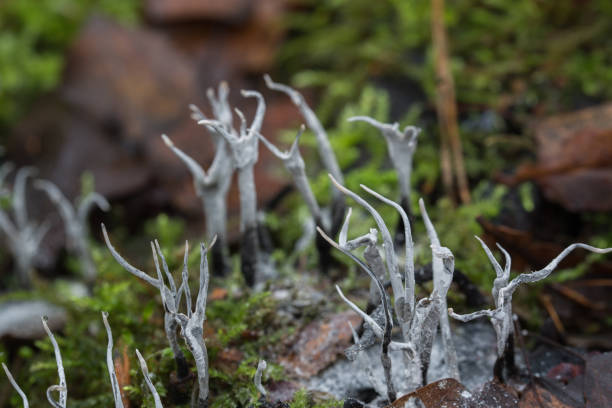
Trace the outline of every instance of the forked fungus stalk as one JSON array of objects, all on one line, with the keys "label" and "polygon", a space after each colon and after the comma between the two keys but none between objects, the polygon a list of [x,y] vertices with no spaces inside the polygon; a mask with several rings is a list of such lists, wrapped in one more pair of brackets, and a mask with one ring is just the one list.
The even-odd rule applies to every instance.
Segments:
[{"label": "forked fungus stalk", "polygon": [[[67,386],[61,353],[57,342],[53,334],[47,324],[47,317],[42,317],[41,319],[44,329],[50,340],[54,350],[59,380],[59,384],[48,387],[46,394],[49,402],[54,408],[66,408],[67,394]],[[59,400],[56,401],[51,394],[54,391],[59,392]]]},{"label": "forked fungus stalk", "polygon": [[[308,128],[315,134],[319,156],[324,167],[340,184],[344,183],[343,175],[334,152],[329,141],[328,135],[316,115],[308,105],[303,95],[294,89],[286,85],[274,82],[269,75],[265,74],[264,79],[268,88],[277,91],[285,93],[299,110]],[[328,226],[331,235],[335,235],[339,230],[343,220],[346,209],[346,204],[343,195],[331,186],[332,197],[331,216]]]},{"label": "forked fungus stalk", "polygon": [[266,109],[265,101],[260,93],[253,91],[242,91],[243,97],[253,97],[257,99],[257,109],[251,126],[247,129],[246,120],[243,114],[239,110],[235,111],[240,118],[241,124],[238,134],[230,131],[218,120],[202,120],[198,123],[212,127],[224,137],[230,149],[233,165],[238,171],[238,184],[240,196],[240,229],[242,237],[241,248],[241,269],[245,280],[249,286],[253,286],[264,281],[273,274],[273,268],[267,262],[261,250],[258,233],[257,204],[257,198],[254,175],[254,166],[258,159],[259,137]]},{"label": "forked fungus stalk", "polygon": [[[177,334],[178,323],[174,315],[178,310],[180,303],[183,288],[177,289],[170,273],[167,265],[157,241],[151,242],[151,246],[155,263],[157,270],[159,266],[158,256],[162,258],[162,262],[164,270],[170,282],[170,293],[167,295],[173,300],[165,302],[164,324],[165,332],[167,338],[175,359],[177,370],[177,377],[179,381],[189,376],[189,366],[185,357],[178,343]],[[102,231],[107,246],[112,255],[119,264],[127,271],[133,275],[145,281],[159,290],[164,282],[152,277],[148,274],[133,266],[124,259],[115,249],[112,245],[109,238],[104,224],[102,224]],[[183,266],[183,274],[186,274],[187,267],[188,247],[186,242]]]},{"label": "forked fungus stalk", "polygon": [[[165,312],[164,316],[166,333],[177,364],[177,372],[179,379],[186,378],[189,374],[189,367],[178,344],[176,334],[177,326],[180,327],[180,333],[191,353],[195,363],[197,374],[198,396],[192,408],[207,408],[209,403],[209,391],[208,356],[203,334],[203,326],[206,319],[205,314],[208,288],[210,276],[207,256],[209,248],[215,244],[216,237],[213,238],[208,248],[202,243],[200,250],[200,266],[199,287],[194,310],[192,306],[192,299],[188,279],[188,245],[186,241],[181,276],[181,284],[177,287],[157,240],[151,243],[157,278],[153,278],[144,272],[132,266],[122,257],[117,252],[111,244],[104,226],[102,225],[103,234],[107,245],[112,255],[123,268],[134,275],[146,281],[159,290]],[[183,294],[185,299],[186,314],[179,311]]]},{"label": "forked fungus stalk", "polygon": [[97,271],[91,255],[89,244],[89,236],[88,217],[95,205],[104,211],[109,211],[110,205],[106,199],[100,194],[93,192],[86,195],[75,205],[70,202],[56,185],[46,180],[37,180],[34,186],[45,192],[56,206],[64,222],[67,240],[68,248],[73,250],[76,254],[81,263],[82,272],[86,282],[90,285],[94,283],[97,276]]},{"label": "forked fungus stalk", "polygon": [[[227,196],[230,186],[234,169],[230,157],[229,149],[226,140],[213,126],[205,125],[212,136],[216,151],[211,167],[206,171],[192,158],[176,146],[166,135],[162,135],[163,141],[188,168],[193,178],[194,188],[197,195],[202,201],[206,223],[207,239],[211,240],[216,235],[218,242],[212,252],[212,263],[214,274],[225,275],[230,269],[227,244]],[[207,96],[213,109],[214,117],[227,132],[233,133],[232,112],[228,100],[229,87],[223,82],[218,86],[217,96],[212,89],[208,89]],[[190,105],[192,112],[191,117],[199,123],[209,119],[194,105]]]},{"label": "forked fungus stalk", "polygon": [[[447,292],[452,282],[454,267],[454,262],[452,254],[448,255],[441,251],[440,242],[436,231],[429,217],[425,207],[422,197],[419,202],[421,213],[431,245],[433,254],[432,261],[434,292],[437,292],[438,298],[437,304],[443,348],[445,353],[444,357],[447,365],[449,377],[460,380],[458,366],[456,351],[451,334],[450,325],[447,313]],[[453,259],[452,268],[449,269],[449,263]]]},{"label": "forked fungus stalk", "polygon": [[[186,306],[187,314],[179,313],[174,313],[176,319],[179,323],[181,328],[181,334],[194,359],[197,371],[198,389],[198,396],[196,404],[194,408],[207,408],[209,405],[209,371],[208,356],[203,334],[203,326],[206,319],[205,314],[208,288],[210,280],[207,256],[208,249],[203,242],[200,247],[200,265],[199,288],[195,304],[195,309],[192,309],[191,298],[189,291],[188,274],[183,272],[181,288],[186,292]],[[168,292],[166,287],[160,270],[158,269],[158,278],[161,283],[160,292],[162,295],[162,302],[166,305],[170,300],[165,293]],[[215,243],[214,237],[208,248],[211,248]]]},{"label": "forked fungus stalk", "polygon": [[[38,225],[29,219],[27,211],[26,188],[27,179],[35,173],[35,169],[31,167],[22,167],[17,172],[12,193],[11,205],[13,212],[13,220],[4,210],[0,209],[0,229],[4,235],[6,243],[12,253],[15,271],[21,286],[26,288],[31,286],[34,275],[34,268],[37,255],[38,256],[42,239],[48,231],[50,225],[47,221]],[[12,163],[5,163],[0,169],[0,188],[4,182],[4,179],[13,168]],[[3,187],[3,195],[11,194]]]},{"label": "forked fungus stalk", "polygon": [[[281,160],[282,160],[286,168],[291,175],[294,185],[304,200],[311,215],[315,225],[322,226],[327,232],[329,229],[329,221],[324,215],[315,197],[305,172],[305,164],[299,149],[299,140],[305,129],[303,124],[299,130],[295,140],[291,146],[289,151],[282,151],[260,134],[258,136],[271,153]],[[321,270],[325,273],[331,262],[329,247],[321,237],[317,235],[316,242]]]},{"label": "forked fungus stalk", "polygon": [[465,322],[485,316],[489,318],[495,330],[497,339],[497,354],[500,361],[506,352],[508,344],[512,343],[513,332],[512,296],[520,284],[541,281],[550,275],[562,260],[576,248],[581,248],[595,253],[602,254],[612,252],[612,248],[598,248],[582,243],[573,243],[566,248],[545,267],[537,271],[521,274],[510,281],[511,259],[509,254],[501,245],[496,244],[506,260],[503,269],[488,247],[480,238],[476,237],[480,243],[496,273],[492,291],[495,308],[483,310],[463,315],[455,314],[452,308],[448,308],[449,315],[455,319]]},{"label": "forked fungus stalk", "polygon": [[[397,122],[392,124],[382,123],[368,116],[356,116],[348,119],[349,122],[363,121],[373,126],[379,130],[386,142],[389,155],[392,163],[397,173],[398,181],[400,192],[400,205],[407,214],[409,219],[412,218],[411,203],[411,177],[413,165],[413,157],[417,147],[417,139],[422,129],[412,126],[406,126],[401,132]],[[402,219],[401,218],[396,231],[395,241],[399,244],[403,243],[404,236],[403,232],[404,228]]]},{"label": "forked fungus stalk", "polygon": [[115,404],[115,408],[124,408],[123,400],[121,391],[115,369],[113,357],[113,338],[112,331],[110,325],[108,321],[108,312],[102,312],[102,316],[104,325],[106,330],[108,340],[106,358],[107,368],[109,375],[114,400]]},{"label": "forked fungus stalk", "polygon": [[[331,245],[340,250],[352,259],[375,281],[382,281],[366,263],[383,269],[382,275],[389,278],[394,297],[393,306],[395,317],[400,326],[402,338],[402,342],[397,344],[402,351],[409,370],[408,377],[402,381],[407,390],[411,390],[425,383],[433,342],[440,319],[440,310],[445,301],[447,292],[451,282],[454,268],[454,258],[449,249],[441,246],[437,240],[432,225],[428,226],[434,260],[441,267],[434,283],[434,289],[430,295],[415,303],[414,259],[412,238],[409,221],[404,223],[405,262],[402,274],[399,267],[399,259],[394,248],[392,237],[380,214],[366,201],[358,195],[340,184],[330,175],[332,182],[343,193],[351,197],[372,215],[382,236],[382,246],[385,253],[386,270],[376,247],[376,230],[370,230],[370,234],[347,241],[348,215],[340,234],[339,243],[335,243],[319,228],[319,233],[325,237]],[[369,327],[379,339],[384,340],[383,330],[373,317],[362,312],[339,292],[342,298],[363,317]],[[403,220],[407,221],[407,215],[401,206],[385,197],[362,185],[364,190],[383,202],[392,206],[399,212]],[[352,254],[350,250],[363,245],[368,246],[369,258],[364,263]],[[392,320],[386,306],[386,294],[381,286],[380,293],[385,311],[385,321],[391,324]],[[454,354],[454,348],[451,341],[444,344],[450,353]],[[389,370],[387,390],[394,390]],[[394,342],[389,342],[387,347],[393,347]],[[370,345],[365,343],[358,351]],[[428,224],[427,213],[423,214]],[[383,356],[385,350],[383,340]],[[387,369],[383,360],[383,368]],[[453,368],[449,366],[451,373]]]},{"label": "forked fungus stalk", "polygon": [[19,386],[13,377],[5,363],[2,363],[2,366],[9,381],[18,394],[22,400],[23,406],[23,408],[29,408],[29,402],[27,396]]},{"label": "forked fungus stalk", "polygon": [[138,349],[136,349],[136,354],[139,361],[139,364],[147,385],[147,386],[152,394],[154,399],[155,408],[163,408],[160,396],[155,387],[150,377],[148,369],[146,362]]}]

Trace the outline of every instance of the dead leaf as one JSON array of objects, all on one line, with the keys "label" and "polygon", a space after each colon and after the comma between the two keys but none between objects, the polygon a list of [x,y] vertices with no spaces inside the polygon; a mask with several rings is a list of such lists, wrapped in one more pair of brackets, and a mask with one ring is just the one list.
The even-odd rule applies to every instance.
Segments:
[{"label": "dead leaf", "polygon": [[411,399],[418,398],[426,408],[438,408],[442,407],[449,408],[517,408],[518,401],[511,389],[506,386],[495,381],[491,381],[487,383],[476,393],[472,393],[459,382],[451,378],[447,378],[432,383],[420,388],[413,392],[398,399],[389,406],[395,408],[403,408],[406,403]]},{"label": "dead leaf", "polygon": [[563,401],[557,396],[545,388],[539,385],[530,385],[522,396],[518,406],[520,408],[579,408],[579,406],[567,403]]},{"label": "dead leaf", "polygon": [[326,367],[338,357],[350,343],[352,336],[348,322],[355,327],[359,326],[362,320],[355,312],[349,311],[328,316],[324,319],[316,320],[305,327],[300,333],[292,349],[291,355],[280,358],[280,363],[300,377],[307,378],[317,373]]},{"label": "dead leaf", "polygon": [[557,115],[538,122],[534,132],[537,143],[538,160],[536,164],[527,164],[520,166],[515,175],[509,177],[499,176],[500,181],[514,185],[526,180],[536,180],[549,200],[558,203],[569,211],[604,211],[612,209],[612,142],[612,104],[605,104],[566,114]]},{"label": "dead leaf", "polygon": [[443,406],[447,408],[470,408],[475,407],[471,402],[472,395],[463,385],[453,378],[447,378],[429,384],[417,390],[398,399],[391,404],[391,407],[402,408],[410,399],[417,398],[421,401],[426,408],[438,408]]}]

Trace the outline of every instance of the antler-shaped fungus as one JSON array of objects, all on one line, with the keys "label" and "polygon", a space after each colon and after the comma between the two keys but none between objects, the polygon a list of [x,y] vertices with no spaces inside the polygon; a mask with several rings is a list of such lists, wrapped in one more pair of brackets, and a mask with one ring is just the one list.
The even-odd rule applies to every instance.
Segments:
[{"label": "antler-shaped fungus", "polygon": [[[404,237],[406,256],[403,276],[400,274],[397,255],[394,249],[391,235],[380,214],[366,201],[358,195],[340,184],[330,175],[332,181],[340,191],[354,199],[372,215],[382,236],[382,244],[385,255],[385,260],[394,297],[394,308],[397,320],[400,326],[403,340],[407,350],[409,346],[415,349],[415,353],[403,353],[409,366],[414,368],[409,376],[409,380],[421,379],[411,386],[420,385],[425,381],[431,353],[431,349],[436,332],[437,327],[440,322],[441,309],[445,302],[446,295],[451,282],[454,268],[454,257],[448,248],[441,247],[434,230],[423,207],[423,213],[432,243],[432,251],[437,272],[433,290],[429,297],[424,298],[415,304],[414,259],[412,237],[409,222],[404,222]],[[369,234],[352,241],[346,241],[346,231],[348,223],[346,221],[341,232],[340,245],[335,245],[338,249],[347,250],[357,244],[361,245],[368,241],[371,246],[373,238]],[[361,184],[363,189],[378,199],[394,207],[400,214],[403,220],[407,221],[407,214],[399,205]],[[454,348],[451,341],[446,341],[445,346],[448,355],[454,355]],[[452,359],[447,359],[452,376],[456,372]]]},{"label": "antler-shaped fungus", "polygon": [[2,366],[9,381],[20,397],[21,397],[23,405],[23,408],[29,408],[29,402],[27,396],[19,386],[13,377],[5,363],[2,363]]},{"label": "antler-shaped fungus", "polygon": [[[411,176],[413,165],[413,157],[417,147],[417,142],[421,129],[414,126],[406,126],[403,131],[400,131],[398,122],[392,124],[382,123],[368,116],[356,116],[348,119],[349,122],[363,121],[373,126],[379,130],[383,136],[386,142],[390,158],[398,176],[398,182],[400,189],[400,204],[409,217],[412,215],[410,206],[411,200]],[[403,220],[400,220],[397,227],[396,236],[396,242],[400,243],[403,239]]]},{"label": "antler-shaped fungus", "polygon": [[148,369],[146,362],[141,354],[137,348],[136,350],[136,354],[146,383],[154,399],[155,408],[163,408],[160,396],[155,387],[150,377]]},{"label": "antler-shaped fungus", "polygon": [[[42,317],[41,319],[44,329],[48,336],[52,344],[54,350],[59,380],[59,384],[48,387],[46,394],[49,402],[54,408],[66,408],[67,394],[67,386],[63,364],[59,346],[53,334],[47,324],[47,317]],[[59,391],[59,400],[55,401],[51,395],[53,391]]]},{"label": "antler-shaped fungus", "polygon": [[242,235],[241,252],[241,265],[242,273],[248,285],[252,286],[264,280],[272,273],[273,268],[266,264],[263,254],[260,250],[260,245],[258,233],[257,206],[257,199],[254,176],[254,166],[258,159],[258,143],[266,107],[263,97],[259,92],[242,90],[242,96],[247,97],[253,97],[257,99],[257,109],[251,125],[247,130],[246,120],[241,111],[236,110],[236,114],[240,117],[241,123],[239,132],[231,131],[221,122],[217,120],[202,120],[197,123],[212,127],[224,137],[230,148],[233,165],[238,171],[238,184],[240,196],[240,209],[241,213],[240,230]]},{"label": "antler-shaped fungus", "polygon": [[[283,161],[284,165],[291,175],[295,186],[303,198],[316,225],[323,226],[326,231],[329,231],[330,223],[321,209],[315,197],[305,172],[305,165],[299,149],[299,140],[305,128],[303,124],[299,130],[295,140],[291,146],[289,151],[282,151],[260,134],[258,136],[267,148],[278,158]],[[321,237],[317,234],[316,245],[319,255],[319,260],[322,271],[325,273],[331,261],[329,253],[329,247]]]},{"label": "antler-shaped fungus", "polygon": [[[154,287],[164,291],[162,295],[172,298],[172,302],[168,301],[164,303],[164,324],[166,336],[173,353],[177,368],[177,376],[179,380],[189,377],[189,366],[185,357],[178,343],[177,336],[178,323],[175,318],[175,315],[178,311],[182,294],[184,290],[187,297],[188,289],[182,286],[177,290],[162,252],[157,241],[151,242],[151,247],[156,267],[159,271],[159,264],[158,255],[162,260],[162,264],[170,284],[170,289],[166,288],[162,280],[154,278],[148,274],[133,266],[122,257],[115,249],[112,245],[109,238],[104,224],[101,224],[103,235],[107,246],[112,255],[115,259],[122,267],[135,276],[145,281]],[[183,274],[185,276],[187,269],[188,245],[186,241],[183,268]]]},{"label": "antler-shaped fungus", "polygon": [[[185,269],[183,274],[181,287],[186,291],[186,304],[187,314],[175,312],[173,314],[181,327],[181,334],[194,359],[196,367],[198,379],[198,391],[197,408],[208,408],[209,389],[208,358],[207,350],[203,336],[203,326],[206,319],[205,313],[209,280],[209,273],[207,255],[208,249],[203,242],[200,248],[200,270],[199,289],[194,310],[192,310],[191,297],[189,293],[188,276]],[[164,305],[168,308],[168,300],[165,294],[167,292],[161,272],[157,267],[158,278],[161,283],[160,287],[160,291]],[[215,243],[215,237],[208,247],[211,248]]]},{"label": "antler-shaped fungus", "polygon": [[[28,218],[26,203],[26,186],[27,178],[31,176],[35,173],[35,169],[31,167],[22,167],[17,172],[13,189],[12,204],[14,223],[11,219],[10,216],[0,209],[0,229],[4,233],[6,242],[13,255],[16,273],[22,286],[28,287],[32,284],[34,262],[39,251],[40,244],[44,236],[47,232],[50,226],[48,222],[44,222],[39,225],[37,225]],[[6,162],[0,170],[0,184],[12,168],[12,164]]]},{"label": "antler-shaped fungus", "polygon": [[454,269],[454,258],[451,252],[446,248],[440,246],[440,242],[434,226],[429,217],[425,207],[422,197],[419,202],[421,213],[431,245],[432,251],[432,264],[434,291],[440,301],[437,302],[442,340],[449,376],[459,381],[459,374],[456,351],[451,335],[449,319],[446,312],[447,308],[447,292],[452,282]]},{"label": "antler-shaped fungus", "polygon": [[[227,207],[226,202],[234,168],[230,159],[226,140],[213,126],[205,125],[212,135],[216,150],[214,158],[210,167],[207,172],[192,158],[174,144],[167,135],[162,135],[163,142],[184,162],[192,175],[195,191],[202,201],[206,221],[207,239],[211,240],[216,235],[219,242],[213,251],[213,269],[217,274],[224,275],[229,269],[227,242]],[[227,83],[221,82],[218,88],[217,97],[212,89],[208,89],[207,95],[213,109],[214,117],[227,132],[233,132],[232,123],[232,113],[228,100],[229,89]],[[208,121],[207,117],[194,105],[189,105],[192,112],[191,117],[199,123]]]},{"label": "antler-shaped fungus", "polygon": [[[383,285],[379,278],[368,267],[368,266],[350,252],[350,250],[334,241],[319,227],[317,229],[320,235],[324,237],[329,244],[339,250],[350,258],[359,265],[362,270],[366,272],[376,285],[378,289],[384,313],[385,323],[384,328],[380,327],[377,322],[352,302],[345,297],[338,285],[336,285],[336,289],[341,298],[356,312],[361,316],[374,332],[376,336],[381,342],[381,362],[385,376],[385,380],[387,387],[387,395],[390,402],[396,401],[396,391],[391,376],[391,369],[392,363],[388,353],[391,342],[391,331],[393,326],[393,322],[389,308],[387,295]],[[346,243],[346,237],[344,233],[342,240]]]},{"label": "antler-shaped fungus", "polygon": [[464,315],[455,314],[452,308],[448,308],[449,315],[458,320],[465,322],[484,316],[489,317],[497,335],[497,351],[498,357],[502,357],[506,348],[506,345],[513,334],[513,327],[512,296],[520,284],[541,281],[550,275],[562,260],[576,248],[582,248],[595,253],[603,254],[612,252],[612,248],[599,248],[581,243],[575,243],[568,246],[544,268],[534,272],[521,274],[509,281],[511,266],[511,257],[501,245],[497,244],[505,259],[505,266],[502,268],[488,247],[480,238],[476,237],[483,248],[496,273],[492,293],[496,309],[483,310]]},{"label": "antler-shaped fungus", "polygon": [[106,358],[107,368],[109,375],[114,400],[116,408],[124,408],[122,395],[115,369],[113,358],[113,340],[112,331],[109,324],[108,319],[108,313],[103,311],[102,316],[103,321],[107,334],[108,341]]},{"label": "antler-shaped fungus", "polygon": [[89,284],[93,284],[97,275],[97,271],[91,255],[88,243],[89,237],[88,216],[95,205],[104,211],[110,210],[110,205],[106,199],[98,193],[92,192],[83,197],[80,201],[78,205],[74,205],[70,202],[56,185],[49,181],[43,180],[36,180],[35,187],[42,190],[48,195],[50,199],[57,207],[64,222],[65,226],[68,247],[75,251],[81,262],[83,275]]},{"label": "antler-shaped fungus", "polygon": [[[301,93],[286,85],[274,82],[269,75],[265,74],[264,79],[268,88],[285,93],[299,110],[307,125],[315,134],[319,156],[324,167],[339,183],[344,183],[343,175],[334,152],[329,141],[328,135],[316,115],[308,105]],[[331,212],[331,220],[329,230],[332,235],[335,235],[340,227],[346,208],[344,196],[331,186],[332,199]]]}]

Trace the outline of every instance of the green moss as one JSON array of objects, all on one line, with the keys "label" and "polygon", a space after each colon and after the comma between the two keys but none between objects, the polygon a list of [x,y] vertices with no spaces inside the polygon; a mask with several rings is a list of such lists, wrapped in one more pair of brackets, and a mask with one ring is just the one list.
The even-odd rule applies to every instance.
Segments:
[{"label": "green moss", "polygon": [[133,0],[120,1],[104,0],[7,0],[0,8],[0,90],[0,128],[4,128],[18,120],[32,103],[42,94],[51,90],[58,84],[65,60],[64,52],[86,19],[94,13],[100,13],[127,24],[133,24],[139,21],[140,2]]},{"label": "green moss", "polygon": [[290,408],[310,408],[311,401],[307,392],[305,389],[300,389],[295,393],[292,401],[290,404]]}]

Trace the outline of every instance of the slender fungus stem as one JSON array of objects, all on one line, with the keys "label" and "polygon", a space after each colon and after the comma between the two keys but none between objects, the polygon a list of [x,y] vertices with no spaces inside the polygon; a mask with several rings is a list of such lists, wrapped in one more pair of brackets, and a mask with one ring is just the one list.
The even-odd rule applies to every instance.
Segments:
[{"label": "slender fungus stem", "polygon": [[498,359],[502,359],[513,343],[513,323],[512,296],[520,284],[540,281],[548,277],[564,258],[577,248],[581,248],[595,253],[604,254],[612,252],[612,248],[599,248],[581,243],[575,243],[568,246],[543,269],[529,273],[524,273],[509,281],[511,265],[511,258],[507,251],[498,244],[498,247],[506,259],[504,269],[497,261],[486,244],[480,238],[476,237],[483,248],[496,274],[493,286],[492,293],[496,308],[492,310],[484,310],[465,315],[458,315],[454,313],[452,308],[448,309],[449,315],[455,319],[465,322],[485,316],[489,317],[497,335],[497,349]]},{"label": "slender fungus stem", "polygon": [[13,387],[17,392],[21,398],[23,404],[23,408],[29,408],[29,403],[28,399],[26,395],[14,379],[8,368],[5,363],[2,363],[2,366],[9,381]]},{"label": "slender fungus stem", "polygon": [[[57,342],[47,323],[47,316],[41,318],[44,329],[48,336],[52,344],[54,350],[59,380],[59,384],[49,387],[47,391],[47,396],[51,404],[62,408],[66,408],[67,392],[67,387],[63,364],[60,350]],[[59,391],[59,399],[57,402],[52,399],[50,393],[52,391]]]},{"label": "slender fungus stem", "polygon": [[[127,271],[133,275],[145,281],[160,291],[161,296],[167,298],[164,302],[164,324],[166,336],[173,353],[177,369],[177,376],[179,380],[189,376],[189,367],[185,356],[178,344],[177,333],[178,324],[174,315],[178,312],[182,295],[185,291],[189,304],[191,300],[188,284],[184,283],[180,288],[177,288],[171,275],[158,243],[151,242],[151,248],[157,273],[157,279],[152,277],[147,273],[133,266],[118,253],[111,243],[104,224],[101,224],[103,236],[107,246],[112,255],[119,264]],[[183,282],[186,282],[187,265],[188,247],[186,243],[183,270]],[[163,268],[170,285],[170,290],[165,286],[159,263],[159,256],[162,260]]]},{"label": "slender fungus stem", "polygon": [[[324,167],[339,183],[344,184],[344,179],[335,154],[332,148],[327,134],[321,123],[316,115],[308,105],[304,97],[296,90],[286,85],[274,82],[269,75],[265,74],[264,79],[268,88],[274,90],[284,93],[288,96],[300,112],[308,127],[315,134],[319,156]],[[346,206],[343,195],[337,190],[331,187],[332,199],[331,210],[331,221],[329,229],[332,235],[335,235],[340,227],[345,212]]]},{"label": "slender fungus stem", "polygon": [[386,141],[387,149],[393,165],[397,173],[400,192],[400,207],[407,213],[407,217],[401,217],[396,230],[395,242],[400,245],[404,240],[405,235],[404,232],[406,223],[410,224],[412,213],[410,206],[411,200],[411,177],[413,166],[413,157],[417,147],[418,135],[422,132],[420,128],[412,126],[407,126],[401,131],[397,122],[392,124],[382,123],[368,116],[356,116],[348,119],[349,122],[355,122],[360,121],[365,122],[378,129]]},{"label": "slender fungus stem", "polygon": [[238,110],[234,110],[241,120],[240,132],[231,131],[218,120],[203,120],[198,123],[211,127],[224,138],[230,149],[233,166],[238,172],[238,183],[240,199],[241,264],[242,274],[247,284],[252,287],[275,275],[274,268],[270,265],[261,249],[258,231],[257,202],[257,195],[255,186],[254,167],[258,160],[258,144],[266,108],[265,101],[259,92],[242,90],[242,96],[249,98],[255,98],[257,102],[256,112],[250,127],[247,128],[245,116]]},{"label": "slender fungus stem", "polygon": [[391,376],[391,367],[392,363],[388,353],[391,340],[391,332],[393,325],[391,314],[388,305],[387,295],[381,282],[378,278],[360,259],[356,257],[349,251],[335,242],[318,226],[317,231],[334,247],[348,256],[360,266],[376,284],[379,290],[385,318],[385,325],[384,330],[369,316],[363,312],[355,305],[346,298],[338,286],[335,287],[342,299],[368,322],[382,342],[381,347],[381,361],[383,368],[389,401],[392,402],[396,399],[396,391]]},{"label": "slender fungus stem", "polygon": [[139,361],[140,366],[147,385],[154,398],[155,408],[163,408],[163,406],[159,395],[150,377],[147,366],[146,362],[142,356],[138,349],[136,349],[136,354]]},{"label": "slender fungus stem", "polygon": [[12,216],[0,208],[0,231],[4,234],[6,243],[13,257],[15,272],[21,286],[28,289],[32,284],[36,259],[39,254],[41,241],[51,226],[47,221],[37,224],[28,217],[27,208],[26,189],[27,179],[35,173],[35,169],[31,167],[18,168],[12,191],[3,187],[4,179],[13,168],[13,164],[7,163],[0,170],[0,196],[12,195],[11,205]]},{"label": "slender fungus stem", "polygon": [[254,384],[256,388],[261,394],[261,395],[265,397],[267,396],[267,392],[263,386],[261,382],[263,373],[266,369],[267,368],[267,364],[265,360],[260,360],[258,364],[254,378]]},{"label": "slender fungus stem", "polygon": [[115,405],[116,408],[123,408],[124,406],[119,383],[116,374],[113,357],[113,338],[111,329],[108,320],[108,312],[102,312],[103,321],[107,334],[108,341],[106,359],[107,367],[110,379]]},{"label": "slender fungus stem", "polygon": [[93,285],[97,276],[97,271],[89,247],[89,237],[88,216],[95,206],[105,211],[110,211],[110,205],[106,199],[101,195],[93,192],[88,194],[80,200],[80,203],[73,205],[55,184],[45,180],[36,180],[35,187],[45,192],[50,199],[57,207],[64,223],[67,238],[68,248],[74,251],[80,261],[83,275],[89,285]]}]

